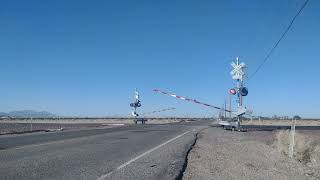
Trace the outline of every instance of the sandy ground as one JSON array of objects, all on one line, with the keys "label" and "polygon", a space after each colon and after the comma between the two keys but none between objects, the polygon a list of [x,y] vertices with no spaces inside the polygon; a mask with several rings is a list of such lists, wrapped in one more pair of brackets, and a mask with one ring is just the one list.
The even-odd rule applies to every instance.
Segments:
[{"label": "sandy ground", "polygon": [[[249,121],[243,121],[242,124],[245,125],[290,125],[292,124],[292,120],[260,120],[262,121],[256,120],[251,120],[253,121],[247,120]],[[296,125],[300,126],[320,126],[320,120],[297,120],[296,123]]]},{"label": "sandy ground", "polygon": [[[65,130],[85,128],[97,128],[102,127],[113,126],[126,125],[133,124],[133,121],[130,119],[92,119],[88,120],[88,119],[62,120],[33,120],[31,126],[31,120],[29,119],[27,120],[4,120],[0,121],[0,134],[17,133],[27,132],[36,131],[55,130],[62,128]],[[180,120],[168,119],[149,119],[146,124],[163,124],[180,122]]]},{"label": "sandy ground", "polygon": [[228,179],[288,179],[320,179],[320,131],[301,131],[296,133],[296,143],[294,157],[293,159],[287,157],[288,149],[288,139],[289,131],[263,131],[237,132],[227,131],[217,127],[211,127],[199,133],[197,142],[189,154],[187,167],[183,177],[184,180],[195,179]]}]

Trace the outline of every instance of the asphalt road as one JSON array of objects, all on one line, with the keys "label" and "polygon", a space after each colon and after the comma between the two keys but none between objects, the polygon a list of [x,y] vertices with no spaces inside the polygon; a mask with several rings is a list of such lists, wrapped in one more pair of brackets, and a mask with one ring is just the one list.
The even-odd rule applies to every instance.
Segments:
[{"label": "asphalt road", "polygon": [[0,137],[0,179],[108,179],[175,179],[182,170],[188,150],[194,141],[196,132],[208,126],[212,122],[206,121],[196,121],[162,125],[136,125],[102,129],[93,129],[74,131],[56,132],[21,135],[6,135]]}]

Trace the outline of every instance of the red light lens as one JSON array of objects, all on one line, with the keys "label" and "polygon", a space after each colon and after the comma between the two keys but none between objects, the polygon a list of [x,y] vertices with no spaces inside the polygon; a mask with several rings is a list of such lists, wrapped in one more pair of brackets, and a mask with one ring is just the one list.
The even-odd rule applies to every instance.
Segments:
[{"label": "red light lens", "polygon": [[230,94],[235,95],[236,94],[236,90],[235,89],[231,89],[229,90]]}]

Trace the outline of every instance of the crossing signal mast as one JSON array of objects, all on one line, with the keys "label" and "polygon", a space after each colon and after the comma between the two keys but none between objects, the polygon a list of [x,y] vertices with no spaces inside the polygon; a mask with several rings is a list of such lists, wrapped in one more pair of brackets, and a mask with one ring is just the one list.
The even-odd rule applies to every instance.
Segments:
[{"label": "crossing signal mast", "polygon": [[[133,109],[131,114],[134,118],[133,120],[136,125],[140,120],[141,124],[145,124],[147,120],[146,118],[142,118],[144,117],[142,116],[149,115],[162,112],[167,111],[175,110],[177,108],[168,108],[157,110],[152,111],[150,112],[139,114],[137,112],[137,108],[140,107],[141,107],[141,102],[138,90],[136,89],[135,88],[133,101],[134,102],[130,103],[130,107],[134,108]],[[139,116],[141,115],[142,117]]]},{"label": "crossing signal mast", "polygon": [[[237,116],[237,121],[234,121],[230,118],[230,121],[226,120],[226,118],[219,120],[218,124],[225,128],[229,128],[236,129],[241,132],[241,128],[242,116],[247,113],[248,114],[247,108],[243,106],[243,97],[248,95],[248,89],[244,86],[245,70],[246,66],[242,61],[241,64],[238,57],[237,57],[235,62],[232,62],[231,65],[233,68],[231,72],[230,73],[232,77],[232,79],[236,80],[237,85],[229,90],[230,95],[237,95],[237,104],[238,102],[237,108],[235,111],[231,110],[231,102],[230,104],[230,109],[228,110],[225,104],[224,108],[201,102],[195,99],[190,98],[163,91],[159,89],[155,89],[153,90],[154,92],[166,95],[182,100],[201,105],[207,107],[216,109],[221,110],[221,115],[222,117],[222,112],[230,112],[230,116],[231,118],[231,114],[233,114]],[[225,115],[226,117],[226,113],[224,113]],[[231,101],[231,97],[230,100]]]},{"label": "crossing signal mast", "polygon": [[236,113],[237,117],[237,129],[240,129],[240,126],[242,121],[242,117],[246,112],[247,111],[245,107],[243,105],[243,97],[248,95],[248,90],[244,85],[245,71],[245,67],[246,69],[245,63],[241,62],[241,64],[238,57],[236,58],[236,62],[232,62],[231,65],[233,69],[232,70],[230,73],[230,74],[232,77],[232,79],[236,80],[237,85],[238,86],[229,90],[229,93],[233,95],[237,95],[237,102],[238,104]]},{"label": "crossing signal mast", "polygon": [[132,116],[136,118],[137,117],[140,115],[137,113],[137,108],[140,107],[141,107],[141,102],[139,98],[139,93],[136,88],[134,94],[134,99],[133,103],[130,103],[130,105],[133,109],[132,112]]}]

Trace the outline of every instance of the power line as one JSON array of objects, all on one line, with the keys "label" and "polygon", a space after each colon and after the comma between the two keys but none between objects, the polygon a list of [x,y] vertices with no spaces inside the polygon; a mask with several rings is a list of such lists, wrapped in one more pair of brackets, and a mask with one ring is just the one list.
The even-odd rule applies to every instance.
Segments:
[{"label": "power line", "polygon": [[286,29],[282,34],[278,41],[277,41],[267,55],[262,62],[254,72],[248,79],[248,81],[257,73],[270,57],[271,55],[277,47],[282,40],[286,35],[292,26],[297,17],[301,14],[303,10],[306,6],[308,4],[309,0],[306,0],[299,10],[296,14],[291,21],[289,25]]}]

